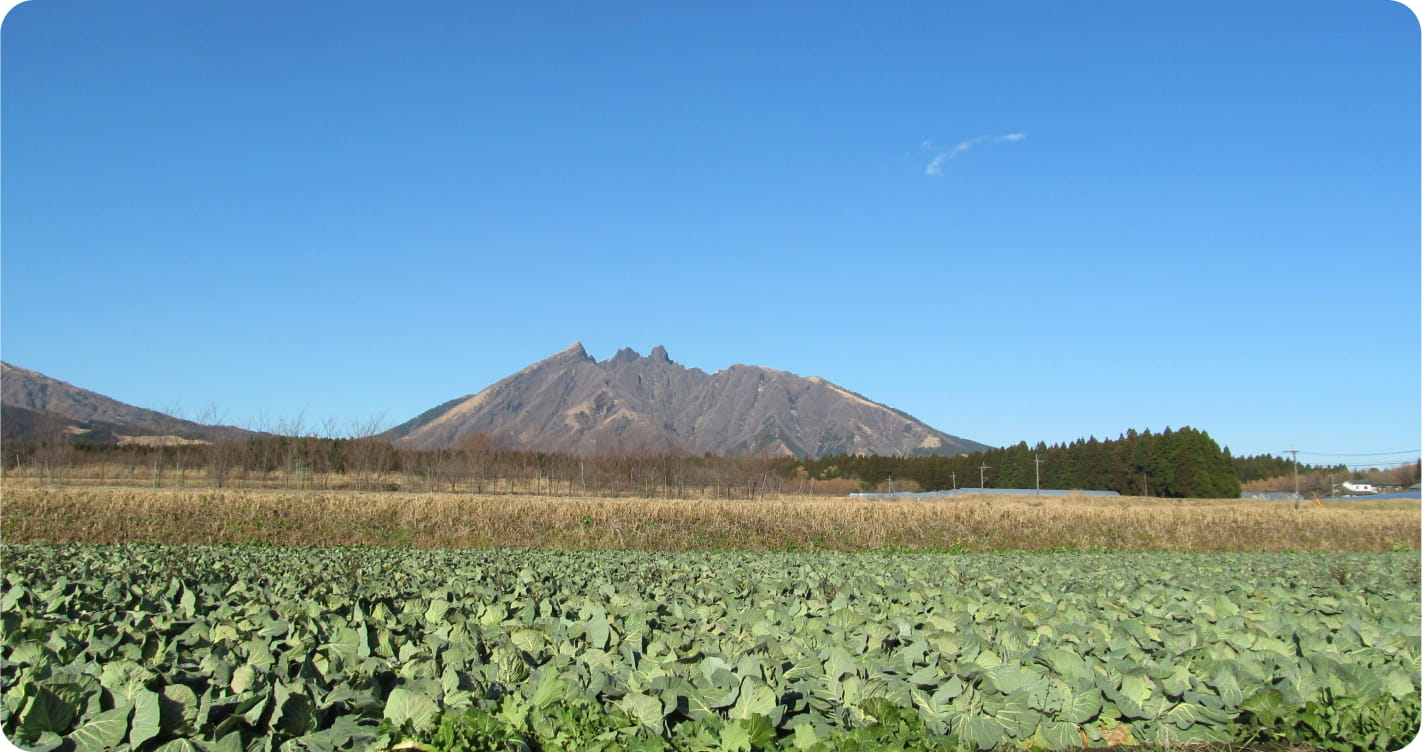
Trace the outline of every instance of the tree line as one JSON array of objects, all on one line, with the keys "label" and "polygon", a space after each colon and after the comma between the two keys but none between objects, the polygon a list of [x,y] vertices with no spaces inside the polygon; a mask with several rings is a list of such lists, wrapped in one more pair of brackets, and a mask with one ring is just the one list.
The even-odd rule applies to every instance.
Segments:
[{"label": "tree line", "polygon": [[1262,470],[1251,468],[1240,473],[1244,491],[1291,493],[1297,488],[1304,496],[1315,495],[1323,496],[1335,494],[1338,485],[1347,480],[1362,481],[1386,488],[1406,488],[1422,480],[1422,462],[1406,463],[1384,468],[1370,467],[1351,467],[1341,464],[1328,466],[1300,463],[1296,479],[1292,460],[1273,457],[1247,459],[1261,459]]},{"label": "tree line", "polygon": [[1065,444],[1029,446],[1026,442],[967,455],[899,457],[837,455],[799,463],[812,478],[858,478],[866,487],[881,490],[932,490],[970,487],[1108,490],[1127,495],[1208,498],[1239,497],[1241,485],[1232,456],[1205,432],[1185,426],[1174,431],[1168,427],[1160,433],[1128,431],[1115,440],[1081,439]]},{"label": "tree line", "polygon": [[1291,478],[1297,468],[1300,475],[1329,474],[1344,476],[1349,472],[1345,465],[1325,466],[1301,463],[1295,468],[1295,459],[1269,455],[1258,455],[1234,458],[1235,469],[1241,483],[1287,477]]},{"label": "tree line", "polygon": [[[1065,444],[1018,444],[967,455],[898,457],[842,454],[812,459],[691,456],[645,451],[592,456],[510,449],[484,433],[469,435],[454,449],[416,450],[398,447],[372,435],[337,438],[264,434],[240,440],[174,445],[117,444],[58,440],[6,441],[2,449],[7,474],[50,482],[117,482],[158,487],[191,486],[298,489],[662,497],[760,498],[769,493],[843,495],[853,491],[916,491],[971,487],[1109,490],[1125,495],[1208,498],[1238,498],[1244,483],[1252,490],[1293,491],[1293,460],[1266,455],[1235,458],[1202,430],[1186,427],[1158,432],[1131,430],[1113,440],[1081,439]],[[1331,493],[1331,482],[1372,476],[1343,466],[1328,467],[1300,465],[1300,488],[1306,493]],[[1384,472],[1389,482],[1405,485],[1416,482],[1418,464]]]},{"label": "tree line", "polygon": [[511,449],[482,434],[466,436],[457,449],[410,450],[373,437],[338,438],[267,435],[232,441],[170,445],[119,444],[54,441],[7,441],[2,450],[7,475],[57,483],[120,483],[158,487],[208,486],[212,487],[480,493],[529,493],[560,496],[760,498],[770,493],[808,492],[801,480],[771,458],[731,458],[633,451],[617,454],[593,456]]}]

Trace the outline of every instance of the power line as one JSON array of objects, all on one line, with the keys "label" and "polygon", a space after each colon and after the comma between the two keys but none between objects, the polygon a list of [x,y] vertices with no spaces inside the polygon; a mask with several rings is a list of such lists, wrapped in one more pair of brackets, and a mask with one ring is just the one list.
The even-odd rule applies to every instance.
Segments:
[{"label": "power line", "polygon": [[[1412,449],[1408,450],[1400,450],[1388,452],[1358,453],[1331,453],[1297,450],[1297,453],[1316,456],[1351,457],[1381,456],[1396,455],[1410,455],[1422,452],[1422,449]],[[1296,450],[1286,450],[1286,452],[1292,452]]]}]

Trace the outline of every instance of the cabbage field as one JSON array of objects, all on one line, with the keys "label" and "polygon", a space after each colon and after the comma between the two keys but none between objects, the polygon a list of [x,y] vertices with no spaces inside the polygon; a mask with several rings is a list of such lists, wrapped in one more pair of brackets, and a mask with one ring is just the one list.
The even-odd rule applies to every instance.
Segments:
[{"label": "cabbage field", "polygon": [[28,750],[497,750],[690,750],[1049,749],[1226,741],[1301,744],[1330,749],[1402,747],[1416,732],[1419,703],[1419,571],[1417,554],[1027,554],[643,552],[108,545],[3,545],[3,731]]}]

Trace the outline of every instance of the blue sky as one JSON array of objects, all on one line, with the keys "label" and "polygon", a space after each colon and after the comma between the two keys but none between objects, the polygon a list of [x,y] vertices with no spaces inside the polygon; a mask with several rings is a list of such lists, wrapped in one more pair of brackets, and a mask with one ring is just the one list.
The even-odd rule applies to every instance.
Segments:
[{"label": "blue sky", "polygon": [[138,405],[258,427],[300,422],[308,431],[400,422],[580,341],[595,358],[664,344],[675,361],[710,372],[741,362],[823,377],[953,434],[992,444],[1114,437],[1130,428],[1200,427],[1239,455],[1301,450],[1349,455],[1419,448],[1419,279],[1419,24],[1411,9],[1390,0],[1145,2],[786,2],[768,3],[142,2],[32,0],[13,8],[0,30],[0,353],[5,360]]}]

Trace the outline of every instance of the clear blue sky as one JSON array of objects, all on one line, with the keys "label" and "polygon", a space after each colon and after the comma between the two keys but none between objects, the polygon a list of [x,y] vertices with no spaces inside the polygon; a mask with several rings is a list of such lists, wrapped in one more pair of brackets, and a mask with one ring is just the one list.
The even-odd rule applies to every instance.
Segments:
[{"label": "clear blue sky", "polygon": [[302,418],[306,430],[397,422],[502,378],[579,340],[595,358],[664,344],[675,361],[711,372],[742,362],[825,378],[957,435],[991,444],[1115,437],[1129,428],[1200,427],[1237,454],[1303,451],[1362,454],[1420,446],[1419,24],[1411,9],[1390,0],[1006,2],[266,2],[32,0],[14,8],[0,27],[0,354],[7,361],[134,404],[262,428]]}]

